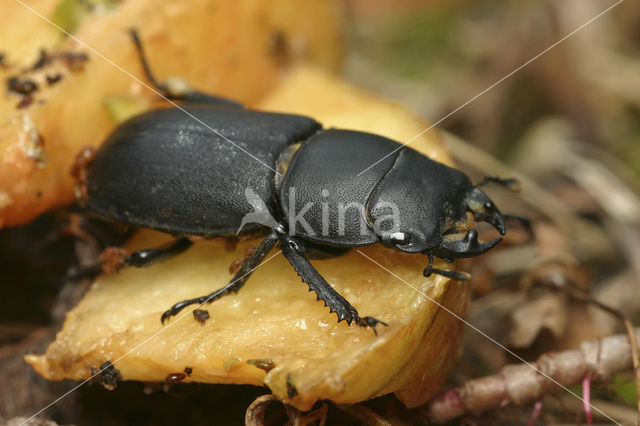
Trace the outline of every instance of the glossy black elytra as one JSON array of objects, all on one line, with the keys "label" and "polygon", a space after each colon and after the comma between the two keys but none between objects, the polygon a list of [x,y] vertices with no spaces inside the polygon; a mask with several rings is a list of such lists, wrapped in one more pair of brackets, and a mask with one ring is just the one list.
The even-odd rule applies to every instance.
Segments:
[{"label": "glossy black elytra", "polygon": [[[131,32],[148,79],[167,98],[182,101],[181,107],[155,110],[134,117],[115,129],[85,167],[82,194],[88,209],[112,218],[176,235],[178,239],[169,246],[136,252],[122,260],[123,266],[142,266],[161,257],[179,254],[192,244],[187,236],[227,236],[264,229],[268,232],[253,254],[246,259],[228,285],[207,295],[178,302],[162,315],[163,323],[187,306],[212,301],[243,286],[253,270],[278,243],[284,255],[299,275],[340,320],[372,328],[383,322],[369,316],[361,317],[355,308],[328,284],[307,259],[317,255],[337,255],[350,248],[378,243],[404,252],[424,254],[429,260],[424,276],[434,273],[457,279],[468,278],[465,273],[433,268],[434,256],[448,260],[481,255],[502,241],[479,242],[477,230],[460,231],[469,211],[477,220],[491,223],[503,236],[505,232],[504,217],[489,197],[460,171],[442,164],[394,141],[377,135],[356,131],[323,128],[317,121],[303,116],[249,110],[232,101],[183,88],[178,93],[174,87],[157,82],[149,69],[138,36]],[[498,184],[508,182],[493,178]]]}]

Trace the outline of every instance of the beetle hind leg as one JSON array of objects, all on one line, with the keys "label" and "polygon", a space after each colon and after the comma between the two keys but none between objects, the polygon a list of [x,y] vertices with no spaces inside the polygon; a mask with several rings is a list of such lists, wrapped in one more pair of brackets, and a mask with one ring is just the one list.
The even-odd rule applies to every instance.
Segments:
[{"label": "beetle hind leg", "polygon": [[162,314],[161,319],[162,324],[171,317],[176,315],[186,307],[194,304],[201,305],[205,303],[210,303],[233,291],[237,293],[249,278],[252,272],[259,266],[261,262],[280,239],[280,235],[281,229],[277,225],[260,244],[252,256],[245,260],[230,282],[225,286],[207,295],[191,299],[181,301],[175,304],[169,309]]},{"label": "beetle hind leg", "polygon": [[177,255],[183,252],[191,246],[192,242],[187,238],[183,237],[159,247],[149,249],[139,250],[129,254],[123,249],[116,247],[108,247],[100,254],[100,262],[94,265],[82,268],[68,275],[68,280],[75,281],[86,278],[94,278],[103,273],[108,274],[112,274],[117,272],[123,268],[132,266],[137,267],[145,267],[157,262]]},{"label": "beetle hind leg", "polygon": [[338,317],[338,322],[345,321],[350,325],[354,323],[360,326],[373,328],[372,329],[377,336],[376,325],[381,324],[387,327],[386,323],[370,316],[364,317],[360,317],[356,309],[349,302],[330,286],[304,255],[306,249],[300,241],[287,236],[282,238],[282,249],[285,256],[303,281],[308,284],[310,291],[314,291],[317,296],[317,300],[322,300],[326,306],[329,306],[331,313],[335,313]]}]

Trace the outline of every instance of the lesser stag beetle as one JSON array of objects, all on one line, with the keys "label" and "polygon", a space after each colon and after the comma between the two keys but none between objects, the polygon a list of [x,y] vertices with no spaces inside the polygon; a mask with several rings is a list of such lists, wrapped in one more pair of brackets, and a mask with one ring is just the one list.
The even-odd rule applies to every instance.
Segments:
[{"label": "lesser stag beetle", "polygon": [[319,253],[338,255],[349,248],[379,243],[404,252],[425,254],[429,260],[424,276],[434,273],[457,279],[465,279],[469,274],[433,268],[433,256],[448,260],[479,255],[499,244],[501,237],[489,242],[479,242],[477,229],[463,229],[467,211],[473,213],[475,220],[488,222],[505,235],[504,217],[489,197],[462,172],[435,161],[390,139],[365,132],[323,128],[318,122],[305,116],[248,110],[233,101],[157,82],[150,71],[139,38],[131,32],[147,78],[166,98],[183,101],[181,107],[155,110],[139,115],[118,126],[91,159],[84,157],[85,168],[81,182],[84,201],[89,209],[117,220],[166,232],[180,237],[168,246],[139,251],[122,258],[121,266],[142,266],[158,258],[178,254],[192,245],[187,236],[226,236],[266,229],[268,233],[251,256],[245,260],[231,281],[224,287],[204,296],[178,302],[161,316],[162,323],[189,305],[210,302],[232,291],[238,291],[271,249],[279,243],[284,255],[299,275],[340,320],[373,328],[382,321],[369,316],[361,317],[352,305],[329,285],[307,259]]}]

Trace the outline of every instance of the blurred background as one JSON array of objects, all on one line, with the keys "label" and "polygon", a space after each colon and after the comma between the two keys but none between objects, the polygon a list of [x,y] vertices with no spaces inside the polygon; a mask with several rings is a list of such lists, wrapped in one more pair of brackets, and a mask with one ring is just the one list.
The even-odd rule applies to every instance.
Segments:
[{"label": "blurred background", "polygon": [[[616,3],[602,0],[487,0],[482,2],[459,0],[345,0],[346,28],[343,74],[348,81],[406,105],[450,135],[445,138],[458,165],[478,182],[484,176],[519,177],[523,188],[520,195],[492,186],[488,190],[505,212],[530,217],[535,233],[532,240],[516,221],[507,241],[480,263],[473,264],[473,299],[467,320],[529,361],[545,352],[575,348],[582,341],[622,332],[619,320],[588,302],[592,297],[639,324],[640,318],[640,5],[630,0],[623,1],[561,43],[500,82],[505,77]],[[63,239],[39,252],[29,242],[49,231],[56,219],[46,215],[30,226],[0,231],[0,264],[5,282],[24,281],[23,288],[3,288],[4,344],[0,375],[10,382],[22,359],[5,357],[22,339],[50,321],[50,311],[59,289],[41,286],[43,275],[62,277],[66,262],[73,262],[72,243]],[[504,364],[517,361],[487,339],[468,329],[460,364],[449,383],[456,386],[470,379],[498,372]],[[594,404],[616,413],[619,419],[634,421],[636,393],[631,374],[618,374],[607,383],[593,384],[592,397]],[[544,401],[542,414],[532,421],[539,424],[585,421],[581,402],[563,392]],[[159,405],[174,411],[164,417],[176,419],[196,401],[205,406],[206,400],[195,386],[175,400],[163,394],[138,409],[126,408],[130,420],[140,420]],[[532,404],[519,407],[505,407],[466,422],[470,424],[526,424],[532,416]],[[109,417],[110,407],[126,404],[125,400],[95,386],[78,394],[78,400],[88,400],[94,413]],[[391,397],[380,398],[368,405],[398,425],[417,422],[416,413],[405,410]],[[260,392],[236,387],[239,412]],[[87,419],[81,414],[73,414],[71,399],[55,411],[60,418]],[[124,394],[138,395],[137,384],[124,384]],[[197,422],[206,422],[206,415],[198,411]],[[580,385],[571,389],[581,395]],[[349,423],[348,417],[333,420]],[[41,391],[59,393],[60,388]]]},{"label": "blurred background", "polygon": [[[527,360],[534,360],[543,352],[577,347],[582,341],[623,331],[621,322],[581,299],[593,297],[639,324],[640,318],[640,8],[637,3],[590,0],[546,1],[381,1],[351,0],[345,73],[351,81],[406,104],[433,123],[467,142],[449,140],[449,146],[460,167],[478,180],[484,175],[519,176],[524,186],[520,198],[495,187],[487,190],[500,200],[502,210],[531,218],[536,236],[529,243],[513,238],[474,269],[472,284],[474,295],[468,320]],[[463,358],[452,380],[453,384],[498,371],[505,363],[519,362],[491,342],[468,328]],[[626,412],[628,422],[634,423],[636,394],[631,374],[623,374],[593,388],[594,404]],[[554,401],[545,400],[540,424],[585,420],[581,402],[563,392]],[[500,409],[482,420],[480,424],[524,424],[531,420],[532,407]],[[534,58],[576,30],[574,34],[531,62]],[[581,395],[581,386],[571,389]]]},{"label": "blurred background", "polygon": [[[422,115],[436,121],[480,93],[592,19],[611,6],[615,2],[571,0],[563,2],[551,1],[380,1],[372,2],[352,0],[350,4],[349,43],[345,72],[351,80],[406,103]],[[639,96],[638,61],[640,30],[640,9],[632,2],[622,2],[439,124],[440,128],[446,129],[503,160],[528,170],[542,166],[526,164],[539,145],[553,126],[585,149],[601,149],[626,166],[627,178],[636,179],[640,171],[640,141],[638,133],[638,104]]]}]

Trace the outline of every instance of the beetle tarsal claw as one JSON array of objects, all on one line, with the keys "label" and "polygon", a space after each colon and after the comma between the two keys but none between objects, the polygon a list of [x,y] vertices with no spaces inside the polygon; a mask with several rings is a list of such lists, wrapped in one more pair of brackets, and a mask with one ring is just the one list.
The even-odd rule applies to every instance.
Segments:
[{"label": "beetle tarsal claw", "polygon": [[161,317],[161,322],[163,326],[167,320],[172,316],[175,314],[171,311],[173,310],[168,310],[164,312]]},{"label": "beetle tarsal claw", "polygon": [[368,316],[360,319],[359,318],[358,325],[365,327],[370,327],[374,332],[377,337],[377,333],[376,326],[379,324],[383,325],[388,328],[388,324],[375,318]]}]

